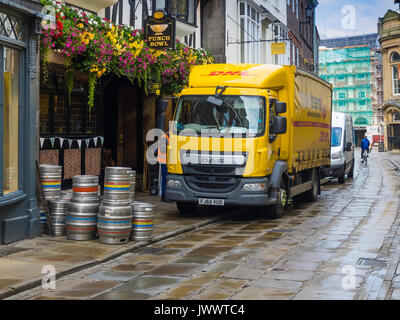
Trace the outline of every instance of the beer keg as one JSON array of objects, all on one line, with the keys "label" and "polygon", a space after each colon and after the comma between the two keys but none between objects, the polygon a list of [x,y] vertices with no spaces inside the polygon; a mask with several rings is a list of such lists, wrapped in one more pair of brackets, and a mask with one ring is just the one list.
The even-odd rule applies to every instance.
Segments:
[{"label": "beer keg", "polygon": [[129,239],[131,231],[132,225],[132,208],[130,199],[124,201],[104,199],[101,205],[99,210],[98,221],[98,230],[99,238],[100,242],[107,244],[117,244],[126,243]]},{"label": "beer keg", "polygon": [[68,205],[66,217],[66,228],[67,238],[71,240],[91,240],[95,239],[97,230],[97,225],[100,202],[98,197],[94,197],[90,198],[74,196],[71,201]]},{"label": "beer keg", "polygon": [[94,175],[79,175],[73,177],[73,194],[74,198],[75,196],[83,198],[90,198],[94,197],[94,198],[98,197],[98,193],[99,177]]},{"label": "beer keg", "polygon": [[133,203],[135,197],[135,193],[136,177],[136,172],[133,170],[131,170],[130,177],[130,191],[129,196],[130,194],[130,199]]},{"label": "beer keg", "polygon": [[69,202],[65,200],[50,200],[49,203],[51,219],[53,230],[54,235],[57,236],[61,236],[66,234],[65,225],[66,213]]},{"label": "beer keg", "polygon": [[61,189],[61,185],[62,167],[60,166],[51,165],[45,164],[41,164],[39,167],[41,182],[46,200],[52,200],[59,195]]},{"label": "beer keg", "polygon": [[135,240],[140,241],[149,240],[152,238],[154,222],[154,214],[153,210],[154,206],[153,204],[137,201],[134,201],[132,204],[133,209],[132,230],[130,240]]},{"label": "beer keg", "polygon": [[105,171],[104,188],[104,200],[130,200],[130,189],[131,185],[130,181],[131,169],[126,167],[106,167]]}]

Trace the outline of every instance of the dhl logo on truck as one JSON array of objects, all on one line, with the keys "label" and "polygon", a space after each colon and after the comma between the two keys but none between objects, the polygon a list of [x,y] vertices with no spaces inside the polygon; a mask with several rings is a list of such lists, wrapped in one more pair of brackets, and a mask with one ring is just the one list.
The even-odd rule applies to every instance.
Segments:
[{"label": "dhl logo on truck", "polygon": [[207,74],[203,74],[202,76],[256,76],[253,74],[251,74],[247,71],[211,71],[211,72]]}]

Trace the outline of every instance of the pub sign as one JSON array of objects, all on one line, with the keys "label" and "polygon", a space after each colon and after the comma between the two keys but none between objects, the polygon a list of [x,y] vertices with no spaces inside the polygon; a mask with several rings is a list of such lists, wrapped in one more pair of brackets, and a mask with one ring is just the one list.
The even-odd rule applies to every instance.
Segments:
[{"label": "pub sign", "polygon": [[145,39],[149,47],[156,50],[160,50],[168,48],[175,48],[175,31],[176,25],[175,18],[165,14],[163,11],[156,11],[153,15],[147,18],[145,22]]}]

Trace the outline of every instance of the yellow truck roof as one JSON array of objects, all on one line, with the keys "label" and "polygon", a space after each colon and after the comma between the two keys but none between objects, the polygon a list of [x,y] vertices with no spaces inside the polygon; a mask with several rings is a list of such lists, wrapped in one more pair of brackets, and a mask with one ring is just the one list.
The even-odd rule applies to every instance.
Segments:
[{"label": "yellow truck roof", "polygon": [[325,84],[325,85],[329,85],[328,83],[313,75],[299,69],[294,66],[286,66],[266,64],[208,64],[194,67],[190,73],[189,82],[189,87],[210,87],[223,86],[249,88],[277,88],[285,86],[288,80],[289,74],[299,72]]}]

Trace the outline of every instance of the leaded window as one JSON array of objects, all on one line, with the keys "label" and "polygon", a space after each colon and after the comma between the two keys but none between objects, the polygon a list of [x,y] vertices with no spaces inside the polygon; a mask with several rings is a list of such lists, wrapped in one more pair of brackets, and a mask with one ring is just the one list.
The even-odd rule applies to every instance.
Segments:
[{"label": "leaded window", "polygon": [[25,33],[23,25],[23,20],[20,18],[14,15],[3,12],[0,11],[0,35],[15,40],[25,41]]}]

